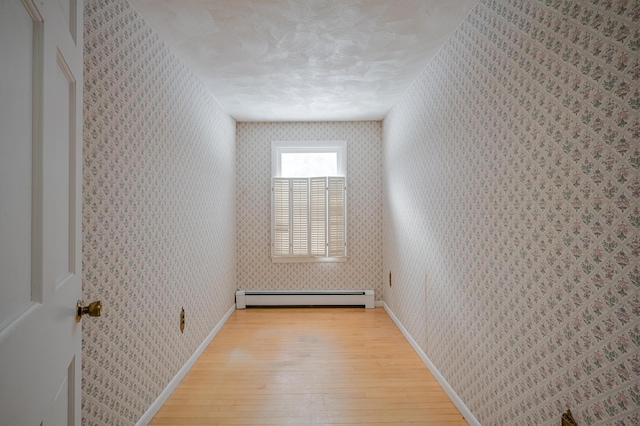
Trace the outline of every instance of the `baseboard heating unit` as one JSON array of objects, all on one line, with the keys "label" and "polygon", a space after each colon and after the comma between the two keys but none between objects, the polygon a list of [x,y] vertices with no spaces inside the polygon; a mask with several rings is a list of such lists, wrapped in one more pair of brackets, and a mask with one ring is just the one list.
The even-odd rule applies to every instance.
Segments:
[{"label": "baseboard heating unit", "polygon": [[293,291],[289,290],[279,291],[261,291],[239,290],[236,293],[236,309],[244,309],[248,306],[361,306],[367,308],[374,308],[374,290],[309,290]]}]

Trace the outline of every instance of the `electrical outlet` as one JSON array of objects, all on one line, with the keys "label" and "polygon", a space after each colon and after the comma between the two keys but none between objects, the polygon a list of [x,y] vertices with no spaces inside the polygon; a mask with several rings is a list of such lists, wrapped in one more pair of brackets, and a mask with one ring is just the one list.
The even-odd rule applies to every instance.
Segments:
[{"label": "electrical outlet", "polygon": [[185,311],[183,307],[180,314],[180,330],[182,334],[184,332],[185,324]]},{"label": "electrical outlet", "polygon": [[574,418],[570,410],[568,408],[567,412],[563,413],[561,417],[561,422],[562,426],[577,426],[577,423]]}]

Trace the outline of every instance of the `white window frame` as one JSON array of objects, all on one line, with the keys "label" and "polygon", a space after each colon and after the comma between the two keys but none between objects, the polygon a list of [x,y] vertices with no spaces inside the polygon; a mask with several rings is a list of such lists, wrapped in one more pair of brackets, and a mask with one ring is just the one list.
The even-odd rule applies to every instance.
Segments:
[{"label": "white window frame", "polygon": [[[313,263],[336,262],[347,262],[349,258],[347,254],[347,202],[346,189],[347,167],[347,143],[343,140],[332,140],[330,141],[273,141],[271,146],[272,158],[271,203],[271,258],[273,263]],[[317,153],[319,152],[329,152],[337,154],[337,177],[343,178],[344,186],[343,212],[344,226],[344,247],[343,256],[329,257],[329,250],[326,251],[325,256],[311,255],[311,249],[307,255],[275,255],[275,198],[274,186],[275,178],[288,178],[281,175],[281,153]],[[329,204],[327,201],[327,236],[330,231],[328,208]],[[310,186],[312,181],[318,179],[314,177],[307,178],[291,178],[298,180],[307,179]],[[311,210],[310,203],[308,207],[309,215]],[[311,237],[309,237],[309,246],[311,246]],[[327,186],[327,198],[329,192]]]},{"label": "white window frame", "polygon": [[347,143],[343,140],[335,140],[331,141],[273,141],[271,146],[272,160],[272,177],[286,177],[281,175],[281,153],[319,153],[323,152],[332,153],[337,153],[338,168],[337,172],[337,176],[347,177]]}]

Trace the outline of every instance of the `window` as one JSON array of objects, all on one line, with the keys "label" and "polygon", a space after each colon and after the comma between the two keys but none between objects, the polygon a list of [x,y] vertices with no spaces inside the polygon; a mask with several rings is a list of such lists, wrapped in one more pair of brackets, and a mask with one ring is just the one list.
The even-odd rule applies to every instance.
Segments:
[{"label": "window", "polygon": [[343,262],[347,261],[346,204],[346,141],[321,141],[317,142],[272,142],[272,210],[271,214],[272,242],[271,254],[273,262]]}]

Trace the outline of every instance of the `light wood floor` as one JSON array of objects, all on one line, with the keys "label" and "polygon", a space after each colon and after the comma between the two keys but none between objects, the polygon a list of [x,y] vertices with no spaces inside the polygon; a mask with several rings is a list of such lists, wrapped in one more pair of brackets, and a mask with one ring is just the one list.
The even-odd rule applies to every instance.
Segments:
[{"label": "light wood floor", "polygon": [[151,425],[178,425],[247,424],[261,425],[360,424],[383,424],[468,425],[460,413],[422,362],[383,308],[368,309],[358,308],[284,308],[259,309],[236,310],[169,399],[152,420]]}]

